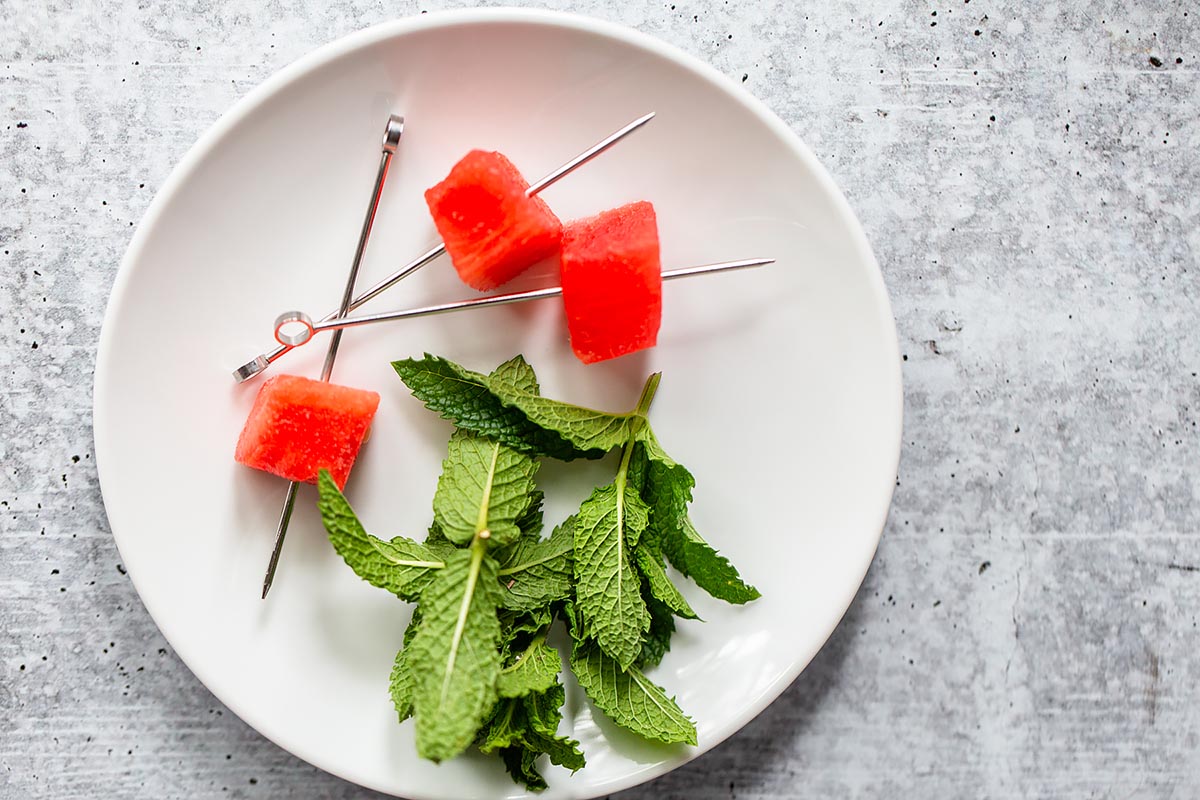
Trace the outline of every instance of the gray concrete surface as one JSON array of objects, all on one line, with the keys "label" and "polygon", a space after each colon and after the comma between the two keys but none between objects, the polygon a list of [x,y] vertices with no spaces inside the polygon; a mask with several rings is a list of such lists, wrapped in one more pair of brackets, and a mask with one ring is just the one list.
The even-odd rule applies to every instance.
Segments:
[{"label": "gray concrete surface", "polygon": [[[1200,402],[1200,191],[1200,9],[1193,3],[830,0],[822,3],[580,0],[552,5],[622,22],[670,41],[741,81],[807,140],[842,185],[874,243],[893,301],[905,359],[905,441],[894,504],[876,562],[839,631],[797,683],[743,732],[699,761],[621,798],[964,797],[1194,797],[1200,795],[1199,470],[1196,421]],[[111,281],[134,226],[172,166],[205,127],[257,82],[319,44],[375,22],[442,6],[361,0],[248,0],[244,2],[0,0],[0,795],[7,798],[362,797],[367,794],[282,752],[225,711],[169,650],[127,579],[107,527],[93,463],[90,409],[95,342]]]}]

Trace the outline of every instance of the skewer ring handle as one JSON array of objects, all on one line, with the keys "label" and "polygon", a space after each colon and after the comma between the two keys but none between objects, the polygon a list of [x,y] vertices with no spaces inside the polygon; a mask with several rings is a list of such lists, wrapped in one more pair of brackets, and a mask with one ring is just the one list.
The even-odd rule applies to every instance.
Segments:
[{"label": "skewer ring handle", "polygon": [[404,130],[405,119],[402,115],[391,114],[385,129],[385,135],[383,147],[384,151],[390,154],[394,154]]},{"label": "skewer ring handle", "polygon": [[[281,314],[276,318],[274,326],[274,335],[277,342],[286,347],[296,347],[307,343],[314,334],[314,325],[310,316],[300,311],[289,311]],[[294,328],[297,324],[301,326],[298,330]]]}]

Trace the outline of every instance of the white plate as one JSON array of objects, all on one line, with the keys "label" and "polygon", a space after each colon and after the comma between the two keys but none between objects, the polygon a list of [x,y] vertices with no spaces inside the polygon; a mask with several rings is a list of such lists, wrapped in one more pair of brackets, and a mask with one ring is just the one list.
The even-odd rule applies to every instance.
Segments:
[{"label": "white plate", "polygon": [[[380,411],[347,493],[374,533],[422,535],[450,427],[411,398],[388,361],[429,351],[484,371],[520,351],[537,367],[547,395],[617,409],[631,406],[648,371],[665,372],[651,416],[662,443],[699,479],[693,515],[700,529],[765,595],[758,603],[733,608],[686,588],[705,623],[682,623],[670,653],[652,674],[697,721],[699,748],[650,748],[618,734],[572,690],[563,729],[582,741],[589,765],[576,775],[548,766],[549,798],[588,798],[620,790],[664,773],[719,743],[760,712],[790,684],[826,640],[857,591],[876,546],[892,491],[899,450],[901,398],[897,341],[881,276],[858,222],[818,161],[778,118],[715,71],[647,36],[595,20],[541,12],[502,10],[431,15],[382,25],[333,43],[279,73],[245,98],[198,141],[155,198],[121,266],[104,324],[94,389],[96,451],[109,518],[126,566],[146,606],[181,658],[223,703],[274,742],[323,769],[374,789],[414,798],[522,797],[495,760],[469,756],[438,766],[415,758],[411,723],[397,725],[387,694],[388,673],[410,606],[360,581],[333,553],[321,529],[310,487],[303,490],[275,586],[266,603],[258,595],[285,484],[232,462],[235,441],[258,385],[235,386],[228,371],[270,344],[274,314],[293,307],[323,315],[339,296],[376,167],[383,124],[389,111],[406,115],[407,129],[385,193],[360,285],[372,283],[437,240],[421,196],[470,147],[502,150],[533,179],[646,110],[659,114],[648,127],[543,195],[565,220],[641,198],[657,205],[665,267],[768,254],[780,261],[762,270],[669,283],[659,346],[653,351],[588,368],[571,357],[557,301],[407,322],[348,333],[334,379],[382,393]],[[565,517],[614,467],[608,462],[543,467],[551,523]],[[367,311],[456,299],[471,294],[442,260],[377,300]],[[315,376],[323,348],[318,343],[279,362],[278,370]],[[553,273],[537,268],[521,285],[554,281]]]}]

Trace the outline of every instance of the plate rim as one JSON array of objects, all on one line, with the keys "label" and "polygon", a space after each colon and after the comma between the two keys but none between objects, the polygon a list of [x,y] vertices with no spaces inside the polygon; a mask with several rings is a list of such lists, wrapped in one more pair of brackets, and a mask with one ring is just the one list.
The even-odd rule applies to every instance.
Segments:
[{"label": "plate rim", "polygon": [[[893,432],[889,463],[896,474],[902,447],[903,395],[898,334],[882,273],[861,223],[831,175],[799,135],[761,101],[711,65],[672,44],[619,23],[575,13],[542,9],[501,7],[443,10],[381,22],[345,35],[320,46],[271,74],[222,113],[193,143],[165,179],[143,215],[120,262],[108,298],[98,339],[93,388],[92,419],[96,469],[102,497],[114,479],[105,468],[103,453],[109,449],[104,427],[96,422],[108,416],[102,386],[114,348],[113,330],[125,293],[152,230],[173,196],[184,186],[204,158],[243,120],[279,91],[341,57],[386,40],[427,30],[485,23],[528,24],[589,34],[654,54],[702,78],[729,97],[776,135],[808,169],[850,233],[854,250],[872,268],[868,279],[876,316],[883,322],[892,367],[886,381],[892,394],[891,413],[887,427]],[[743,728],[783,694],[825,646],[860,589],[881,540],[895,487],[891,480],[877,500],[875,533],[863,546],[856,580],[848,585],[838,601],[840,608],[807,656],[796,659],[789,668],[707,738],[702,746],[690,748],[678,757],[592,787],[586,795],[571,795],[584,800],[638,786],[670,772],[709,752]],[[256,733],[287,752],[328,773],[359,786],[398,797],[393,790],[327,764],[307,748],[284,743],[252,724],[239,706],[216,693],[179,649],[155,608],[138,587],[138,557],[128,558],[107,502],[103,503],[112,536],[138,597],[158,629],[184,665],[208,691]],[[443,800],[444,795],[406,792],[403,796],[419,800]]]}]

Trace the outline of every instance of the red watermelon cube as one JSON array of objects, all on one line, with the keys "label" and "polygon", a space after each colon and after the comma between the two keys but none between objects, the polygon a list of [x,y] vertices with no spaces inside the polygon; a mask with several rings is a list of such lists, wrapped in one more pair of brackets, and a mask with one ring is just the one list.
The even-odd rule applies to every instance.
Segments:
[{"label": "red watermelon cube", "polygon": [[571,345],[578,358],[586,364],[602,361],[655,346],[661,321],[662,283],[659,244],[655,211],[650,202],[638,201],[567,225],[564,230],[561,258],[561,280]]},{"label": "red watermelon cube", "polygon": [[529,185],[510,161],[500,153],[472,150],[453,167],[446,179],[426,191],[425,197],[436,227],[460,278],[470,286],[481,291],[493,289],[517,276],[531,265],[557,252],[562,238],[562,224],[542,199],[526,195]]},{"label": "red watermelon cube", "polygon": [[344,486],[380,401],[378,393],[290,375],[278,375],[267,380],[260,389],[237,444],[235,460],[239,463],[277,475],[288,480],[315,483],[320,469],[327,469],[339,487]]}]

